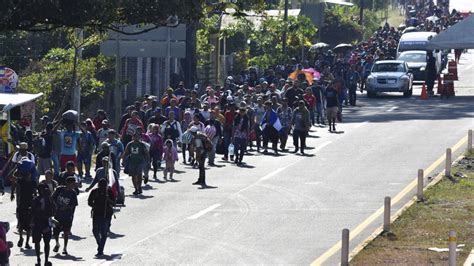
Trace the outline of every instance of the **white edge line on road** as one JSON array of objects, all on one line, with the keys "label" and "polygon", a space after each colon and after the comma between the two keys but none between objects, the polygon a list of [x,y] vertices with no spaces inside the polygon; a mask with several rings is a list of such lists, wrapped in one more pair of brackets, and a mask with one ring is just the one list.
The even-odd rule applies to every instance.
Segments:
[{"label": "white edge line on road", "polygon": [[208,213],[221,206],[221,204],[215,204],[193,215],[188,217],[187,219],[192,220],[198,219],[200,217]]}]

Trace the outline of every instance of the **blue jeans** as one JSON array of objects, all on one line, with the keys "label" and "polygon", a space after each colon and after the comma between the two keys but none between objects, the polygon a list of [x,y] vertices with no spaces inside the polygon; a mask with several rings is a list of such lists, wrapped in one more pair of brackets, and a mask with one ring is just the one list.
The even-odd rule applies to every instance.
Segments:
[{"label": "blue jeans", "polygon": [[93,234],[96,240],[98,247],[98,252],[103,252],[109,230],[111,219],[111,217],[107,215],[106,217],[102,216],[94,216],[93,219]]},{"label": "blue jeans", "polygon": [[234,138],[234,148],[235,160],[238,162],[242,162],[243,157],[246,150],[247,144],[247,139],[243,138]]},{"label": "blue jeans", "polygon": [[224,158],[227,158],[228,154],[228,148],[231,142],[232,132],[226,131],[224,131]]},{"label": "blue jeans", "polygon": [[53,162],[54,174],[56,177],[59,176],[60,172],[60,168],[59,155],[53,153],[51,156],[52,162]]}]

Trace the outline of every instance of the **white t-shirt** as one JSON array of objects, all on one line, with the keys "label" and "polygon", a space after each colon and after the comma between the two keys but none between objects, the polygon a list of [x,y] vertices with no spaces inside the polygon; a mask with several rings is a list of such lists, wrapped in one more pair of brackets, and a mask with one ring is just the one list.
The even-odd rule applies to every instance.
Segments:
[{"label": "white t-shirt", "polygon": [[14,155],[12,159],[12,162],[17,163],[19,163],[23,157],[26,157],[34,163],[36,163],[35,161],[35,157],[31,152],[27,152],[27,154],[26,156],[22,156],[18,150]]}]

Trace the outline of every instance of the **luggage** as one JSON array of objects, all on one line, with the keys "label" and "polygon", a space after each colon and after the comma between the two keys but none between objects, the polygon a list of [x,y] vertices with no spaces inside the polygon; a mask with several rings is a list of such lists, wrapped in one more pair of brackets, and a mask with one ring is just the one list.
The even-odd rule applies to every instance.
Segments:
[{"label": "luggage", "polygon": [[120,186],[119,188],[119,192],[117,196],[116,203],[118,205],[125,205],[125,190],[123,186]]},{"label": "luggage", "polygon": [[62,114],[62,116],[63,120],[70,121],[72,121],[73,122],[78,120],[78,112],[74,110],[68,110]]}]

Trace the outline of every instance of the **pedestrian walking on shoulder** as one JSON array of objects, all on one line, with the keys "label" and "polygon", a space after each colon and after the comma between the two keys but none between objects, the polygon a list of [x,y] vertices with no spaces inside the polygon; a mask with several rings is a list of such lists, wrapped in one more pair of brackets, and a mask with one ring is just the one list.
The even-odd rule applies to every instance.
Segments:
[{"label": "pedestrian walking on shoulder", "polygon": [[89,195],[88,200],[88,205],[92,208],[93,234],[96,240],[98,247],[96,257],[103,256],[104,247],[106,242],[110,227],[111,220],[113,213],[113,207],[115,204],[115,197],[110,187],[108,187],[108,183],[106,178],[99,179],[98,188],[93,189]]}]

